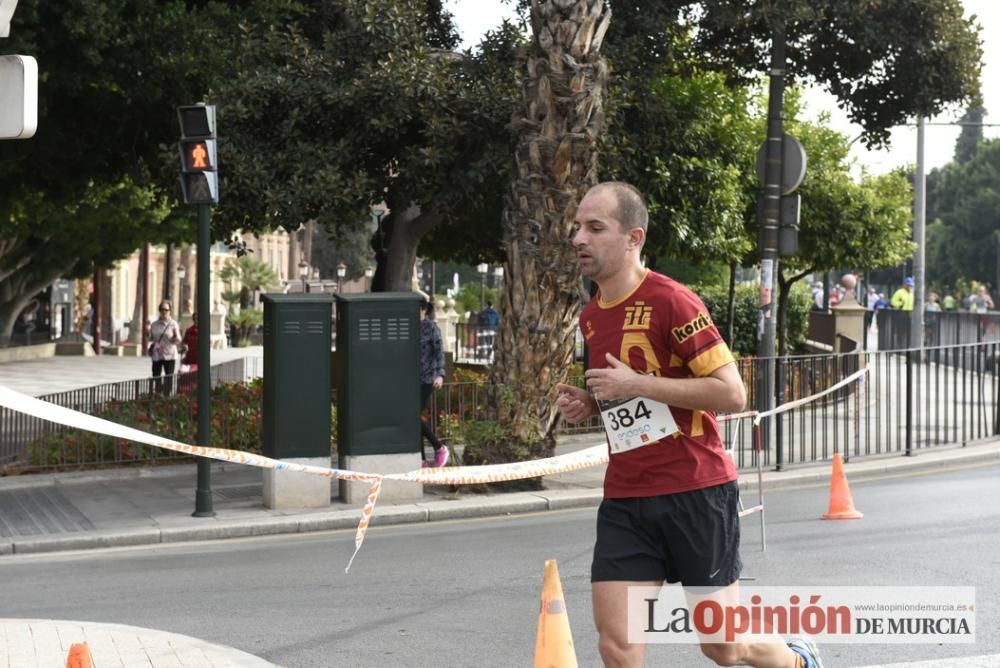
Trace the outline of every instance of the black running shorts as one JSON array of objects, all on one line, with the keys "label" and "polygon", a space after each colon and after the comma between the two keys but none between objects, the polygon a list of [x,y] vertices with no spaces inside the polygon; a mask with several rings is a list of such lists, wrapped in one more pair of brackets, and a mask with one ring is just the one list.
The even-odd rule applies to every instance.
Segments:
[{"label": "black running shorts", "polygon": [[742,562],[739,555],[740,527],[738,512],[738,484],[734,481],[707,488],[663,496],[604,500],[599,509],[597,520],[597,535],[592,566],[591,581],[656,581],[679,582],[685,586],[703,586],[724,587],[737,581],[742,569]]}]

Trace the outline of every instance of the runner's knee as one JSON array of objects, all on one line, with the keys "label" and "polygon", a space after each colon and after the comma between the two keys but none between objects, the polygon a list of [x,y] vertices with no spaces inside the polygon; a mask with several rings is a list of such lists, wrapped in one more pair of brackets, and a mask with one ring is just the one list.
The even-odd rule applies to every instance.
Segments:
[{"label": "runner's knee", "polygon": [[643,666],[644,645],[631,645],[623,638],[619,638],[603,631],[599,640],[599,651],[605,666],[611,668],[637,666]]},{"label": "runner's knee", "polygon": [[738,644],[709,643],[701,644],[701,650],[704,655],[720,666],[737,666],[742,664],[742,655],[741,648]]}]

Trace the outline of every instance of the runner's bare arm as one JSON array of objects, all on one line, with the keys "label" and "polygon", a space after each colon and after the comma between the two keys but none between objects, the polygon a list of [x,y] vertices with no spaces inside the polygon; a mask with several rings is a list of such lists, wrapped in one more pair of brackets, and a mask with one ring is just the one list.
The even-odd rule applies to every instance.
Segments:
[{"label": "runner's bare arm", "polygon": [[610,366],[604,369],[590,369],[586,373],[588,387],[596,398],[603,400],[615,400],[633,397],[645,397],[678,408],[718,412],[735,412],[743,409],[746,401],[745,387],[734,363],[725,364],[705,377],[680,379],[660,377],[638,373],[609,353],[606,358]]}]

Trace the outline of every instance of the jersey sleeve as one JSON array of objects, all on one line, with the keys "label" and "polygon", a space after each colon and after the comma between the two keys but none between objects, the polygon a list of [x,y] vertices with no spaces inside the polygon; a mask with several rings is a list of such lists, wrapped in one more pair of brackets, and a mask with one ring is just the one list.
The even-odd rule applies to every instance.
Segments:
[{"label": "jersey sleeve", "polygon": [[711,318],[709,311],[702,301],[692,291],[677,291],[672,297],[670,307],[669,330],[668,334],[671,347],[675,354],[680,357],[696,377],[706,377],[722,366],[734,361],[733,356]]}]

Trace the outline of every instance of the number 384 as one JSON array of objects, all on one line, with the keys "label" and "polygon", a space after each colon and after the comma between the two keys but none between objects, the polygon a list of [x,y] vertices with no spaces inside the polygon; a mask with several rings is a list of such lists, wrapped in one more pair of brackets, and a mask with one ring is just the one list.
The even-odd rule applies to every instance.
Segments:
[{"label": "number 384", "polygon": [[624,406],[605,412],[605,418],[612,430],[616,430],[633,426],[638,419],[649,419],[652,414],[641,399],[634,406],[634,410],[630,410],[630,406]]}]

